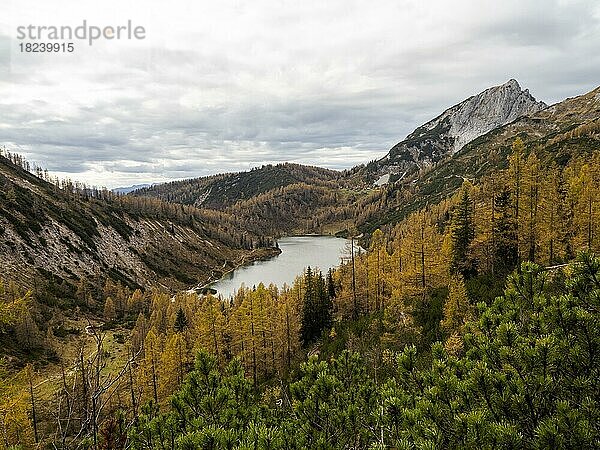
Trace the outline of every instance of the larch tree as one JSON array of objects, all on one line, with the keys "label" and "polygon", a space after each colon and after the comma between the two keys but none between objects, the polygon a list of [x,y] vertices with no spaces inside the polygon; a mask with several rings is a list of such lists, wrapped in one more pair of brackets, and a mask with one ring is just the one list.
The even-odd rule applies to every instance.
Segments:
[{"label": "larch tree", "polygon": [[159,367],[162,350],[162,343],[154,328],[153,328],[148,331],[144,344],[144,356],[139,374],[144,391],[146,400],[153,399],[156,404],[159,404]]},{"label": "larch tree", "polygon": [[551,265],[562,258],[564,254],[564,250],[561,245],[562,241],[561,236],[564,236],[564,230],[565,222],[562,217],[564,213],[563,195],[561,193],[563,181],[562,172],[556,167],[553,166],[546,169],[546,174],[542,177],[540,191],[539,223],[540,227],[539,240],[539,247],[543,255],[542,262]]},{"label": "larch tree", "polygon": [[31,404],[27,386],[28,384],[28,377],[26,371],[23,370],[13,375],[8,375],[5,370],[4,367],[0,366],[0,450],[9,450],[17,448],[35,448],[35,442],[34,429],[30,418]]},{"label": "larch tree", "polygon": [[512,145],[512,151],[509,157],[509,167],[508,171],[511,181],[511,199],[513,210],[512,215],[515,219],[514,223],[515,227],[515,234],[517,241],[517,259],[516,263],[519,268],[520,264],[521,256],[520,251],[520,244],[521,236],[519,224],[519,219],[521,212],[522,183],[523,179],[524,151],[524,144],[521,138],[516,138]]},{"label": "larch tree", "polygon": [[203,298],[196,313],[195,328],[195,349],[203,348],[215,355],[220,364],[224,363],[225,349],[225,344],[224,340],[226,331],[226,320],[222,308],[222,302],[214,296],[210,295]]},{"label": "larch tree", "polygon": [[281,293],[275,305],[275,315],[273,323],[274,327],[274,334],[275,348],[277,352],[277,366],[279,375],[288,374],[292,366],[292,362],[295,357],[300,351],[301,346],[300,339],[300,321],[299,307],[293,287],[291,290],[287,290]]},{"label": "larch tree", "polygon": [[595,167],[587,163],[581,165],[577,173],[573,174],[573,179],[571,185],[573,195],[576,199],[574,210],[574,224],[576,231],[576,246],[580,248],[585,248],[588,252],[596,248],[595,244],[597,232],[597,217],[598,219],[597,204],[600,197],[598,193],[600,186],[598,179],[599,174]]},{"label": "larch tree", "polygon": [[522,192],[523,201],[519,220],[523,225],[523,253],[529,261],[536,261],[539,237],[539,212],[541,179],[540,164],[535,152],[532,151],[525,162],[523,169]]},{"label": "larch tree", "polygon": [[383,273],[387,254],[385,246],[385,238],[383,232],[378,228],[372,235],[371,240],[370,252],[366,255],[368,260],[369,256],[370,256],[372,260],[370,265],[375,274],[374,279],[375,283],[375,310],[381,310],[385,305],[383,298],[383,283],[384,277]]},{"label": "larch tree", "polygon": [[430,211],[422,211],[408,217],[406,221],[401,225],[403,238],[401,242],[403,247],[401,251],[403,258],[402,270],[400,274],[404,294],[416,298],[422,298],[431,287],[440,285],[447,277],[447,262],[441,250],[443,246],[443,236],[433,222]]},{"label": "larch tree", "polygon": [[415,322],[413,314],[413,307],[404,293],[398,288],[394,288],[391,296],[385,307],[382,323],[383,327],[383,333],[381,337],[381,343],[385,349],[399,350],[409,345],[416,343],[421,332],[420,328]]},{"label": "larch tree", "polygon": [[116,310],[115,305],[113,300],[110,296],[106,298],[104,306],[104,317],[110,321],[114,320],[116,317]]},{"label": "larch tree", "polygon": [[466,323],[474,319],[474,312],[469,300],[465,286],[464,279],[461,274],[456,274],[450,279],[449,294],[444,304],[443,311],[443,318],[440,324],[447,336],[445,347],[450,354],[458,354],[462,349],[462,337]]},{"label": "larch tree", "polygon": [[160,382],[159,398],[166,399],[180,386],[188,369],[188,351],[186,343],[181,333],[176,332],[167,337],[164,349],[161,353],[160,358],[160,364],[158,370]]}]

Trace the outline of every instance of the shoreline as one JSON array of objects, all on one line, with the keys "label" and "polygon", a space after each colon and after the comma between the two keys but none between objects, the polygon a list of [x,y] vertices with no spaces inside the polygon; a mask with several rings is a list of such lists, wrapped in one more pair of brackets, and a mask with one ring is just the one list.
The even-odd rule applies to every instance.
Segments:
[{"label": "shoreline", "polygon": [[[201,282],[187,290],[188,293],[201,291],[209,288],[210,285],[218,281],[226,275],[234,271],[243,266],[248,265],[256,261],[262,261],[270,259],[282,253],[281,248],[273,247],[254,249],[248,254],[243,255],[236,261],[231,262],[226,260],[222,268],[226,267],[229,262],[233,266],[222,272],[217,269],[212,269],[211,274],[207,281]],[[219,275],[215,277],[215,272],[218,271]]]},{"label": "shoreline", "polygon": [[[253,249],[250,253],[243,255],[234,262],[226,260],[221,269],[212,269],[211,274],[206,281],[201,282],[186,290],[187,293],[196,293],[200,295],[204,295],[208,293],[212,285],[220,280],[227,275],[242,267],[247,266],[257,261],[264,261],[269,260],[281,254],[282,250],[278,247],[263,248]],[[327,237],[335,239],[342,239],[347,240],[347,238],[335,234],[327,233],[303,233],[299,234],[290,234],[281,238],[323,237]],[[223,271],[228,264],[232,264],[229,268]]]}]

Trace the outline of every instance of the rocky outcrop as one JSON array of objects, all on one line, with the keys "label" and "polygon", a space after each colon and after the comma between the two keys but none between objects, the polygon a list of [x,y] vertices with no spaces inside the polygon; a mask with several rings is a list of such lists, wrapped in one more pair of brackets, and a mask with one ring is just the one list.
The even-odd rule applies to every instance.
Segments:
[{"label": "rocky outcrop", "polygon": [[543,102],[538,102],[527,90],[522,90],[518,82],[512,79],[502,85],[489,88],[477,95],[473,96],[450,108],[434,119],[419,127],[404,140],[393,147],[387,155],[375,163],[375,171],[380,181],[385,174],[394,174],[395,179],[402,178],[420,168],[425,167],[459,151],[466,144],[496,128],[509,123],[522,116],[536,112],[548,106]]}]

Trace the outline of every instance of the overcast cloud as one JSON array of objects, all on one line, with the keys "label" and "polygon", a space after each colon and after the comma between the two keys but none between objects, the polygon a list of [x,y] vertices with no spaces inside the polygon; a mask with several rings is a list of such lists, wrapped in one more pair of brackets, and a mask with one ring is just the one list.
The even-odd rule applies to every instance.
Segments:
[{"label": "overcast cloud", "polygon": [[[393,1],[162,1],[126,2],[122,0],[68,1],[3,0],[0,6],[0,143],[62,176],[110,187],[200,176],[219,172],[243,170],[262,164],[289,161],[342,169],[377,158],[414,129],[456,102],[514,77],[538,99],[551,103],[589,91],[600,84],[600,5],[597,0]],[[129,20],[146,28],[146,39],[137,41],[97,41],[91,46],[76,40],[73,54],[28,55],[18,52],[17,25],[80,25],[85,18],[90,25],[123,25]]]}]

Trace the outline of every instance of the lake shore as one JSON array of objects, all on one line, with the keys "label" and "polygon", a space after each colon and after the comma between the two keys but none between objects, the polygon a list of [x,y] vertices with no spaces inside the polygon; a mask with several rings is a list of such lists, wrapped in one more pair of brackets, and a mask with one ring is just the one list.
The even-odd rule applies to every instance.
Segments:
[{"label": "lake shore", "polygon": [[254,260],[246,264],[224,273],[221,278],[211,283],[204,284],[203,288],[211,288],[217,291],[216,295],[220,295],[227,299],[236,292],[242,284],[248,287],[257,286],[261,283],[268,285],[272,283],[280,288],[285,285],[291,285],[297,276],[301,275],[308,267],[325,272],[330,268],[337,267],[343,260],[345,250],[349,241],[329,235],[303,235],[299,236],[289,236],[279,239],[278,243],[281,250],[279,255]]},{"label": "lake shore", "polygon": [[210,287],[212,284],[221,279],[228,274],[240,268],[258,261],[268,260],[281,254],[281,249],[277,247],[268,247],[266,248],[262,248],[254,249],[249,253],[234,261],[226,261],[220,269],[213,269],[210,275],[206,281],[199,283],[195,286],[187,290],[187,292],[204,290]]}]

